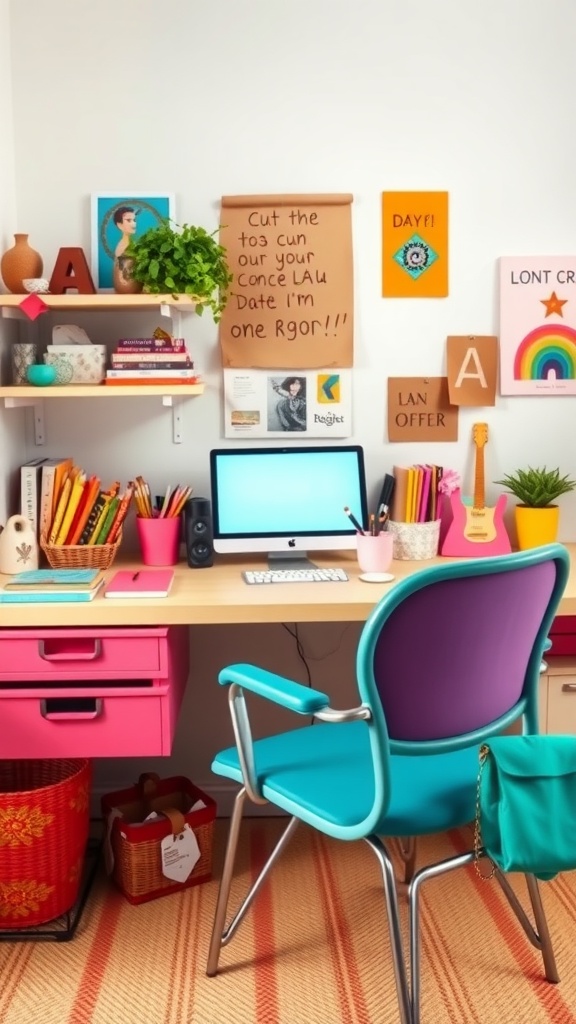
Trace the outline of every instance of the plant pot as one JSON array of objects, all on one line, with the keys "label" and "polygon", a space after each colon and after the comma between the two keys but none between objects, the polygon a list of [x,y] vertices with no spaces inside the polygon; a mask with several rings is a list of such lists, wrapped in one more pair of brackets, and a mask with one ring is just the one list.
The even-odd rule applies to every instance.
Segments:
[{"label": "plant pot", "polygon": [[115,293],[126,294],[136,294],[142,292],[142,284],[133,278],[133,259],[125,256],[119,256],[114,260],[113,269],[113,285]]},{"label": "plant pot", "polygon": [[535,508],[517,504],[515,508],[515,519],[519,549],[523,550],[544,545],[556,541],[558,532],[559,520],[559,505],[552,505],[541,508]]}]

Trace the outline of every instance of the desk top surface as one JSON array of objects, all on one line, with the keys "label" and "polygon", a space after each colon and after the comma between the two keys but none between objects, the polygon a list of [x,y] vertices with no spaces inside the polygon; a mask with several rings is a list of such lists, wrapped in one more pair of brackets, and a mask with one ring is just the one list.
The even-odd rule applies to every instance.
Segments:
[{"label": "desk top surface", "polygon": [[[247,585],[241,575],[243,569],[265,568],[265,559],[259,556],[217,556],[213,567],[206,569],[189,569],[184,562],[175,567],[176,576],[169,597],[157,599],[107,599],[100,595],[88,603],[0,605],[0,628],[39,627],[133,626],[184,624],[223,624],[299,622],[364,621],[383,594],[405,577],[446,559],[440,558],[420,562],[410,561],[394,561],[390,569],[396,578],[389,584],[364,583],[353,552],[341,552],[333,555],[311,553],[311,559],[320,566],[341,566],[349,575],[349,582],[303,583]],[[559,610],[561,615],[576,615],[576,569],[573,568]],[[108,580],[118,568],[142,568],[141,563],[118,560],[105,574]],[[576,544],[567,544],[573,566],[576,566]],[[0,575],[1,587],[9,578]]]}]

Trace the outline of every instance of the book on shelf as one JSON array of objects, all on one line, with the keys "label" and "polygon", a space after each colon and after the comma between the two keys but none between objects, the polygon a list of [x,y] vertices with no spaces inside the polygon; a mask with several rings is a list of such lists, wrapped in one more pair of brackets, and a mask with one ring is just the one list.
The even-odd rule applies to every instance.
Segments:
[{"label": "book on shelf", "polygon": [[133,377],[145,379],[151,376],[158,378],[168,377],[186,379],[198,376],[192,367],[187,368],[157,370],[153,369],[133,369],[135,368],[121,369],[114,368],[106,371],[106,379],[116,378],[121,379],[128,377]]},{"label": "book on shelf", "polygon": [[175,575],[174,570],[170,569],[145,569],[141,570],[118,570],[105,587],[104,597],[111,598],[147,598],[168,597]]},{"label": "book on shelf", "polygon": [[113,366],[120,363],[126,363],[129,365],[137,365],[142,362],[145,365],[161,365],[173,363],[178,366],[193,364],[189,351],[173,351],[167,352],[161,350],[157,352],[122,352],[114,351],[111,355],[111,363]]},{"label": "book on shelf", "polygon": [[140,362],[126,362],[123,360],[118,361],[112,357],[111,365],[111,369],[120,370],[179,370],[187,368],[193,368],[194,363],[190,360],[178,362],[172,360]]},{"label": "book on shelf", "polygon": [[32,591],[26,588],[14,589],[0,588],[0,604],[67,603],[76,603],[92,601],[96,596],[104,584],[104,577],[102,577],[95,586],[72,590],[61,586],[50,588],[48,587]]},{"label": "book on shelf", "polygon": [[4,591],[15,591],[21,593],[43,593],[55,591],[61,593],[90,591],[100,586],[105,577],[102,570],[91,568],[76,568],[64,569],[46,569],[22,571],[10,579],[4,586]]},{"label": "book on shelf", "polygon": [[145,375],[144,377],[131,374],[127,377],[107,377],[104,382],[105,385],[112,386],[141,386],[144,388],[148,385],[160,385],[164,386],[177,385],[197,384],[201,383],[201,377],[197,375],[188,377],[176,377],[171,373],[165,377],[161,377],[156,374],[152,376]]},{"label": "book on shelf", "polygon": [[36,458],[21,466],[20,473],[20,514],[31,522],[35,537],[39,538],[39,532],[41,512],[41,475],[44,458]]},{"label": "book on shelf", "polygon": [[58,457],[44,460],[41,470],[40,528],[40,534],[48,536],[55,512],[59,494],[65,477],[72,467],[73,461],[71,457]]},{"label": "book on shelf", "polygon": [[120,352],[127,351],[154,352],[163,351],[182,352],[186,350],[186,343],[184,338],[166,340],[162,338],[153,338],[122,338],[117,341],[116,351]]},{"label": "book on shelf", "polygon": [[71,484],[69,496],[65,506],[64,513],[56,539],[55,544],[60,545],[65,543],[71,527],[77,509],[81,501],[86,485],[86,474],[79,470],[70,476]]}]

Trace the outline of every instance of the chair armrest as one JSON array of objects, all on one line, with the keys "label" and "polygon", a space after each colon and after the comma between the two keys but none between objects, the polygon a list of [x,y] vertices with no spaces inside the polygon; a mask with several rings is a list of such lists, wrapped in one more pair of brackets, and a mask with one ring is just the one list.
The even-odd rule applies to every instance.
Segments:
[{"label": "chair armrest", "polygon": [[329,698],[326,694],[250,664],[239,663],[228,666],[219,673],[218,682],[222,685],[234,684],[255,694],[299,714],[312,715],[329,706]]}]

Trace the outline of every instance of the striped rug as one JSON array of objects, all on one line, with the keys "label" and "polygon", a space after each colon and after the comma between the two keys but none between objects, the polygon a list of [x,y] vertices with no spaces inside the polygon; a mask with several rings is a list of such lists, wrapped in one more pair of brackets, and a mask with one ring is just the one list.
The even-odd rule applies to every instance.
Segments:
[{"label": "striped rug", "polygon": [[[216,893],[216,881],[135,908],[102,876],[95,884],[75,938],[70,943],[4,943],[0,945],[0,1024],[302,1024],[396,1024],[398,1018],[390,964],[385,915],[376,860],[365,844],[343,844],[321,838],[302,826],[278,863],[270,881],[230,945],[221,954],[221,974],[209,980],[204,971]],[[576,1024],[576,873],[561,877],[542,887],[562,979],[557,987],[543,981],[539,954],[525,941],[495,882],[481,882],[470,869],[428,882],[423,891],[423,1024]],[[248,819],[243,826],[241,855],[233,889],[242,891],[263,861],[283,823],[276,819]],[[457,833],[426,840],[423,853],[439,857],[462,849],[467,836]],[[217,876],[223,851],[225,824],[217,821],[214,871]]]}]

